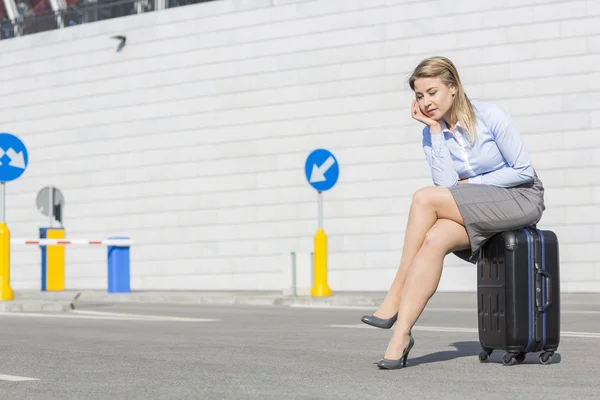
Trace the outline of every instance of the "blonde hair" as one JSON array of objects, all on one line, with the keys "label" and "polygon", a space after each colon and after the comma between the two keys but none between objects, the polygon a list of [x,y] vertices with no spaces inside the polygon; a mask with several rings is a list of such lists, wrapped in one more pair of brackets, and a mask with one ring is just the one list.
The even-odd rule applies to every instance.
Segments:
[{"label": "blonde hair", "polygon": [[477,135],[476,128],[476,117],[471,103],[463,88],[458,72],[455,66],[448,58],[438,56],[427,58],[420,62],[413,72],[409,79],[409,84],[412,90],[415,90],[414,83],[416,79],[421,78],[439,77],[446,86],[456,88],[456,95],[452,105],[451,112],[455,115],[457,120],[466,131],[472,144],[474,143]]}]

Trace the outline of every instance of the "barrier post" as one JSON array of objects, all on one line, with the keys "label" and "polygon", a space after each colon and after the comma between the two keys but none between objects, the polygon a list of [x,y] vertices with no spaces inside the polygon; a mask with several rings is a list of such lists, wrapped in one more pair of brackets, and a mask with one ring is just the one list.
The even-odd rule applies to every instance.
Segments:
[{"label": "barrier post", "polygon": [[10,286],[10,232],[5,222],[1,222],[0,225],[0,300],[13,300],[14,294],[12,289]]},{"label": "barrier post", "polygon": [[331,290],[327,282],[327,237],[321,226],[317,231],[317,232],[314,238],[314,260],[313,275],[314,283],[310,294],[314,297],[327,297],[331,295]]},{"label": "barrier post", "polygon": [[[130,245],[119,246],[113,245],[109,245],[107,248],[108,258],[107,262],[108,266],[108,293],[126,293],[131,291],[130,286]],[[111,237],[108,239],[130,239],[127,237]]]},{"label": "barrier post", "polygon": [[[40,245],[41,251],[41,291],[65,291],[65,246],[59,245]],[[65,232],[64,228],[39,228],[39,237],[42,239],[65,239]]]}]

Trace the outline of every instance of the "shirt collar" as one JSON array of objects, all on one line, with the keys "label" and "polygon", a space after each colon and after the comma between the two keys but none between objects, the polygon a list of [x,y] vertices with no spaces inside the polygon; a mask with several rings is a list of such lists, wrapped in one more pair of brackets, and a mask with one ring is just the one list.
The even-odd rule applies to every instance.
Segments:
[{"label": "shirt collar", "polygon": [[[440,125],[442,129],[443,133],[444,131],[449,133],[452,134],[452,133],[448,127],[444,119],[441,119],[440,121]],[[462,132],[462,128],[459,122],[456,123],[456,127],[457,131],[459,128]]]}]

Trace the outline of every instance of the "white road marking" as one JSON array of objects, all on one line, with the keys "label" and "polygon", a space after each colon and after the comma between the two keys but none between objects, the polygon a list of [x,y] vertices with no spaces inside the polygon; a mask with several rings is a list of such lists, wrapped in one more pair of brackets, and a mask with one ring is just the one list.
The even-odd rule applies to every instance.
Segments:
[{"label": "white road marking", "polygon": [[561,336],[566,337],[572,337],[591,338],[600,338],[600,333],[580,332],[561,331]]},{"label": "white road marking", "polygon": [[162,321],[170,321],[193,322],[212,322],[219,321],[218,319],[202,318],[185,317],[167,316],[161,316],[142,314],[132,314],[126,313],[108,312],[85,310],[73,310],[72,313],[80,315],[103,316],[113,317],[117,317],[125,319],[133,318],[140,319]]},{"label": "white road marking", "polygon": [[0,312],[0,317],[29,317],[52,318],[81,319],[115,320],[136,321],[151,321],[174,322],[212,322],[219,321],[218,319],[200,318],[161,316],[137,314],[131,314],[93,311],[77,310],[61,313],[31,313],[27,312],[23,313]]},{"label": "white road marking", "polygon": [[[456,327],[448,327],[426,326],[415,326],[411,329],[415,331],[442,332],[463,333],[471,333],[478,334],[478,328]],[[561,331],[561,337],[591,338],[596,338],[600,339],[600,333],[590,332]],[[363,323],[361,324],[337,325],[329,325],[329,327],[338,328],[365,329],[379,329]]]},{"label": "white road marking", "polygon": [[[293,304],[289,307],[296,308],[319,309],[336,309],[359,310],[375,310],[378,306],[355,306],[333,305],[305,304]],[[477,307],[475,304],[474,308],[446,308],[426,307],[425,312],[429,311],[434,312],[456,312],[477,313]],[[600,315],[600,311],[592,310],[561,310],[561,314],[565,315],[569,314],[576,315]]]},{"label": "white road marking", "polygon": [[586,310],[561,310],[561,314],[570,314],[589,315],[600,315],[600,311]]},{"label": "white road marking", "polygon": [[[318,309],[336,309],[359,310],[375,310],[378,306],[356,306],[334,305],[305,304],[291,304],[290,307],[295,308]],[[446,312],[476,312],[477,308],[439,308],[429,307],[425,309],[425,311]],[[600,310],[598,313],[600,314]]]},{"label": "white road marking", "polygon": [[318,309],[337,309],[360,310],[371,310],[376,309],[376,306],[356,306],[334,305],[330,305],[308,304],[290,304],[289,307],[294,308]]},{"label": "white road marking", "polygon": [[9,381],[34,381],[39,380],[38,378],[22,377],[23,376],[6,375],[0,374],[0,380]]}]

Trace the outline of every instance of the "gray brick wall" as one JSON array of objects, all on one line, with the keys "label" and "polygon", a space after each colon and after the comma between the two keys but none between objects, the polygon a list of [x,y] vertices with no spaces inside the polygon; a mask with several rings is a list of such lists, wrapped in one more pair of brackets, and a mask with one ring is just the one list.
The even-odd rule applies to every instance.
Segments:
[{"label": "gray brick wall", "polygon": [[[546,188],[547,210],[539,226],[557,231],[561,242],[562,288],[567,291],[600,291],[600,138],[600,9],[598,1],[507,0],[490,2],[463,0],[413,1],[365,0],[242,0],[213,2],[0,41],[0,130],[18,134],[29,146],[31,164],[22,179],[8,184],[7,219],[13,237],[34,237],[47,220],[35,210],[35,194],[48,184],[59,186],[66,197],[66,235],[77,239],[127,235],[138,241],[132,252],[132,286],[139,289],[284,289],[289,282],[289,252],[298,252],[300,293],[309,289],[309,255],[317,225],[317,196],[304,180],[303,165],[308,152],[321,146],[332,150],[342,165],[339,184],[325,195],[325,229],[329,239],[329,283],[333,290],[386,290],[395,273],[401,253],[408,208],[413,191],[431,182],[421,146],[421,126],[409,117],[412,95],[405,81],[420,59],[435,54],[447,55],[457,64],[469,95],[498,102],[514,116]],[[67,288],[106,288],[105,249],[70,246],[67,251]],[[39,248],[15,246],[12,252],[12,281],[15,288],[39,288]],[[449,255],[439,290],[475,290],[474,268]],[[127,34],[129,44],[118,54],[114,34]]]}]

